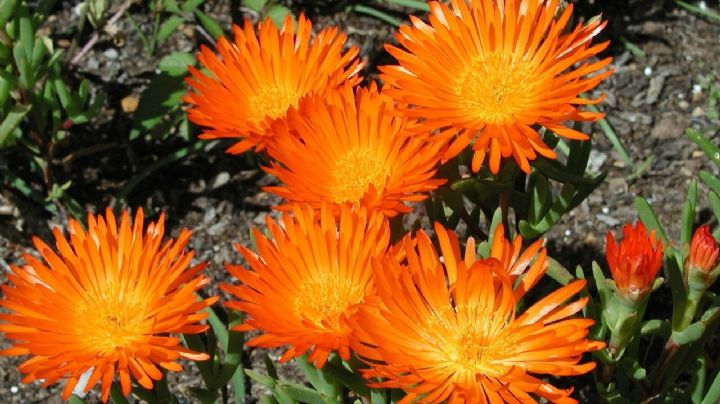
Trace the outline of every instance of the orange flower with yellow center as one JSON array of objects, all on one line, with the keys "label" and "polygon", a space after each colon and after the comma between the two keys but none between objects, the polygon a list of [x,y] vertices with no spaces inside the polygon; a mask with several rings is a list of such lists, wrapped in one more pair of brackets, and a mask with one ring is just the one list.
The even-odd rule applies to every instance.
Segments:
[{"label": "orange flower with yellow center", "polygon": [[247,313],[246,321],[235,329],[242,331],[260,330],[265,333],[247,342],[249,346],[276,347],[290,345],[279,361],[286,361],[310,351],[307,359],[322,368],[331,352],[337,352],[345,360],[350,358],[349,342],[350,328],[347,320],[353,316],[357,306],[375,292],[370,260],[385,255],[389,240],[389,228],[381,213],[368,213],[365,209],[353,210],[347,205],[341,208],[338,221],[326,205],[317,211],[306,205],[293,205],[289,212],[283,213],[281,226],[267,216],[267,225],[272,238],[268,238],[256,229],[254,233],[258,255],[239,245],[236,246],[251,269],[228,264],[227,270],[240,281],[241,285],[222,284],[221,288],[240,300],[227,302],[226,307]]},{"label": "orange flower with yellow center", "polygon": [[235,138],[239,141],[226,152],[237,155],[252,148],[262,150],[272,136],[271,122],[285,117],[288,109],[297,105],[302,97],[313,94],[322,95],[348,80],[354,85],[362,79],[357,75],[363,65],[357,60],[358,50],[354,46],[343,52],[347,37],[336,27],[324,29],[312,39],[312,23],[301,14],[297,20],[297,30],[291,17],[286,18],[279,31],[270,19],[259,24],[257,36],[251,21],[246,20],[243,28],[233,25],[234,43],[221,36],[216,43],[220,58],[206,47],[202,47],[198,57],[201,64],[210,71],[210,76],[190,66],[192,77],[187,80],[192,89],[183,99],[194,106],[187,112],[191,121],[206,128],[200,137],[204,139]]},{"label": "orange flower with yellow center", "polygon": [[582,310],[587,301],[586,297],[566,303],[584,287],[585,281],[575,281],[549,294],[516,317],[516,302],[508,269],[498,259],[476,260],[474,250],[466,250],[463,258],[456,236],[436,224],[435,229],[440,241],[440,252],[436,251],[425,232],[419,232],[414,241],[409,235],[403,240],[405,252],[403,259],[388,254],[383,261],[374,261],[378,305],[363,305],[352,322],[354,332],[353,349],[370,367],[363,375],[369,379],[380,378],[372,386],[404,389],[408,395],[400,402],[407,403],[416,400],[429,403],[450,402],[532,402],[535,396],[552,401],[575,402],[569,396],[572,390],[561,390],[532,374],[561,376],[578,375],[593,370],[595,363],[579,363],[583,353],[600,349],[605,345],[601,342],[587,340],[587,334],[594,320],[569,317]]},{"label": "orange flower with yellow center", "polygon": [[392,111],[394,107],[392,100],[379,93],[375,85],[355,90],[348,83],[327,99],[311,98],[301,105],[300,112],[293,110],[288,119],[290,130],[277,137],[277,141],[269,148],[269,155],[278,161],[265,170],[280,179],[286,186],[265,188],[291,202],[309,203],[317,208],[323,203],[329,203],[335,212],[338,206],[349,203],[380,210],[389,217],[411,209],[403,202],[416,202],[427,198],[425,194],[445,182],[440,179],[433,179],[442,146],[437,143],[428,143],[424,137],[411,136],[415,123],[396,116]]},{"label": "orange flower with yellow center", "polygon": [[398,101],[409,105],[399,110],[405,115],[422,119],[426,129],[440,131],[444,140],[448,134],[459,134],[445,153],[445,158],[452,158],[474,140],[472,170],[477,172],[489,154],[489,168],[494,174],[499,171],[501,159],[512,157],[523,171],[530,172],[529,162],[540,156],[555,158],[556,154],[542,140],[537,129],[543,127],[569,139],[586,140],[588,136],[565,125],[565,121],[593,121],[601,118],[603,114],[580,111],[580,105],[599,103],[603,97],[593,100],[579,98],[580,94],[590,90],[613,72],[604,68],[611,62],[610,58],[595,62],[587,61],[606,48],[608,44],[591,45],[591,40],[606,26],[598,18],[572,29],[568,26],[572,13],[572,5],[567,6],[557,18],[559,0],[452,0],[452,8],[435,1],[430,2],[429,24],[411,16],[412,26],[401,26],[397,39],[404,49],[386,44],[387,50],[398,60],[399,66],[381,66],[381,77],[388,85],[387,94]]},{"label": "orange flower with yellow center", "polygon": [[2,285],[4,297],[0,304],[11,313],[0,315],[0,331],[15,344],[0,355],[32,355],[18,369],[25,374],[24,383],[42,379],[45,386],[66,378],[63,400],[69,397],[84,372],[92,371],[83,391],[88,391],[100,381],[102,385],[102,400],[107,401],[113,379],[118,375],[123,394],[127,396],[131,390],[131,376],[143,387],[151,389],[154,381],[162,378],[162,369],[181,372],[182,366],[174,361],[182,357],[194,360],[206,360],[208,355],[187,350],[181,346],[180,339],[168,334],[201,333],[208,327],[199,323],[207,316],[202,310],[215,302],[217,298],[197,300],[195,292],[209,282],[201,273],[206,264],[189,266],[194,254],[185,250],[191,231],[183,230],[177,240],[163,241],[164,215],[144,231],[142,210],[138,210],[132,226],[127,211],[123,214],[118,228],[113,212],[108,208],[105,217],[89,214],[87,232],[75,220],[69,222],[69,241],[58,228],[53,229],[57,252],[36,237],[32,241],[44,262],[28,254],[24,255],[27,265],[20,267],[11,265],[12,273],[7,277],[14,286]]}]

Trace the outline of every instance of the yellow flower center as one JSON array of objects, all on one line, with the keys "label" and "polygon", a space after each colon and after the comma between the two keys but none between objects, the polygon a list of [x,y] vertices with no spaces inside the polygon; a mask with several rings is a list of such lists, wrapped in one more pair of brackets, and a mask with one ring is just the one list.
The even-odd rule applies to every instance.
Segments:
[{"label": "yellow flower center", "polygon": [[296,89],[284,85],[277,84],[257,89],[256,93],[248,97],[248,102],[250,114],[249,119],[257,123],[267,118],[274,119],[283,117],[291,107],[296,107],[301,96]]},{"label": "yellow flower center", "polygon": [[340,320],[341,315],[347,311],[348,307],[361,301],[364,294],[364,285],[360,285],[345,277],[323,271],[315,274],[300,285],[294,301],[294,311],[296,316],[324,328],[338,329],[341,325]]},{"label": "yellow flower center", "polygon": [[509,370],[509,366],[502,363],[503,359],[508,356],[508,350],[513,345],[504,332],[505,326],[505,321],[493,311],[481,307],[477,303],[458,305],[456,321],[445,322],[448,337],[444,353],[446,360],[454,365],[459,373],[464,373],[466,377],[474,378],[478,373],[490,377],[497,377],[503,375]]},{"label": "yellow flower center", "polygon": [[532,80],[533,65],[530,61],[518,60],[510,53],[496,52],[488,55],[475,57],[457,77],[454,85],[455,95],[459,97],[459,106],[469,117],[477,119],[486,124],[493,124],[500,125],[512,122],[515,114],[526,110],[532,101],[530,95],[535,84]]},{"label": "yellow flower center", "polygon": [[348,151],[336,160],[334,167],[329,172],[329,196],[332,201],[338,203],[360,200],[372,184],[379,191],[384,189],[386,180],[390,172],[387,166],[384,156],[379,155],[376,150],[366,147],[359,147]]},{"label": "yellow flower center", "polygon": [[74,327],[79,343],[101,355],[108,355],[118,349],[129,348],[144,337],[148,333],[145,315],[147,306],[141,301],[128,294],[124,296],[116,291],[112,291],[113,287],[109,287],[103,293],[95,296],[90,295],[77,303],[75,309],[76,323]]}]

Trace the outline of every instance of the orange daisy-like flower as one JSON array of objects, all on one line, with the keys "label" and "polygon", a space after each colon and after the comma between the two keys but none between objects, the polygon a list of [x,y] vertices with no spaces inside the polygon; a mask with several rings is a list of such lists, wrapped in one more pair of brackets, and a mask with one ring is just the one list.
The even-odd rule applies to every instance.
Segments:
[{"label": "orange daisy-like flower", "polygon": [[635,301],[640,300],[649,293],[658,271],[662,267],[663,257],[663,249],[662,240],[655,240],[655,231],[653,230],[648,234],[643,223],[638,221],[634,227],[627,223],[623,229],[623,240],[617,244],[611,232],[607,232],[606,257],[612,276],[621,295],[627,299]]},{"label": "orange daisy-like flower", "polygon": [[265,170],[285,183],[285,187],[269,187],[265,189],[293,202],[308,203],[316,207],[328,202],[335,212],[340,204],[350,203],[380,210],[389,217],[411,209],[403,203],[420,201],[426,198],[425,194],[445,182],[440,179],[433,179],[441,148],[438,143],[429,143],[422,136],[411,136],[415,123],[393,115],[393,101],[379,93],[375,85],[355,91],[350,85],[345,85],[329,99],[314,98],[301,106],[302,113],[293,110],[289,117],[290,126],[296,133],[281,135],[269,150],[269,154],[278,161]]},{"label": "orange daisy-like flower", "polygon": [[354,46],[343,52],[347,37],[336,27],[324,29],[311,41],[312,23],[300,14],[295,28],[292,18],[288,15],[279,31],[270,19],[259,24],[259,32],[257,36],[251,22],[246,20],[243,28],[233,26],[234,44],[223,37],[218,39],[217,46],[221,59],[209,49],[203,46],[198,56],[199,62],[211,72],[210,76],[190,66],[192,77],[187,79],[188,83],[195,91],[187,94],[183,100],[193,105],[188,114],[191,121],[206,128],[200,137],[204,139],[235,138],[239,140],[235,145],[228,149],[227,153],[238,154],[253,148],[262,151],[271,135],[270,126],[273,120],[284,118],[289,108],[297,105],[302,97],[313,94],[323,94],[348,80],[355,85],[362,79],[357,75],[363,65],[357,60],[358,50]]},{"label": "orange daisy-like flower", "polygon": [[537,130],[539,125],[569,139],[585,140],[588,136],[564,125],[565,121],[592,121],[601,118],[602,114],[580,111],[578,105],[599,103],[603,97],[593,100],[580,98],[579,94],[590,90],[611,74],[611,70],[601,71],[611,62],[610,58],[590,63],[588,59],[605,49],[609,43],[591,45],[591,41],[606,25],[596,18],[567,32],[572,10],[571,4],[557,17],[558,0],[452,0],[452,8],[435,1],[430,2],[429,24],[411,16],[412,26],[401,26],[397,39],[405,50],[387,44],[386,49],[399,61],[399,66],[384,66],[381,77],[389,86],[387,94],[409,106],[400,109],[403,114],[424,119],[424,125],[431,130],[441,130],[440,140],[458,132],[458,137],[447,150],[445,158],[451,158],[474,140],[472,170],[477,172],[489,153],[489,168],[494,174],[499,171],[501,158],[513,157],[523,171],[530,172],[529,162],[539,155],[555,159],[555,152],[545,145]]},{"label": "orange daisy-like flower", "polygon": [[381,213],[369,213],[364,209],[352,211],[349,206],[343,206],[338,221],[325,205],[318,212],[309,206],[294,205],[289,212],[283,213],[282,227],[267,216],[267,224],[272,240],[258,231],[254,231],[258,255],[239,245],[236,246],[248,263],[251,269],[230,265],[226,269],[242,283],[237,286],[224,284],[220,287],[240,300],[225,303],[227,307],[245,312],[248,318],[237,330],[260,330],[265,333],[249,341],[247,345],[266,347],[290,346],[279,360],[283,362],[311,351],[307,359],[322,368],[331,352],[337,352],[345,360],[350,358],[349,342],[350,328],[347,321],[355,312],[357,306],[375,292],[370,260],[374,257],[382,257],[388,248],[389,228]]},{"label": "orange daisy-like flower", "polygon": [[102,385],[102,400],[107,401],[113,379],[118,375],[123,394],[127,396],[131,390],[131,376],[143,387],[151,389],[154,381],[163,378],[160,368],[181,372],[182,366],[174,361],[182,357],[194,360],[206,360],[208,355],[187,350],[181,346],[180,339],[168,334],[201,333],[208,327],[199,323],[207,315],[202,310],[215,302],[216,298],[197,301],[195,292],[209,282],[201,273],[206,264],[189,266],[194,253],[184,251],[191,231],[183,230],[177,240],[163,241],[164,215],[144,231],[142,210],[138,209],[132,226],[127,211],[123,215],[118,228],[113,212],[108,208],[105,217],[89,214],[87,232],[75,220],[69,222],[69,241],[58,228],[53,229],[57,252],[36,237],[33,242],[43,261],[24,254],[27,266],[11,266],[12,272],[8,277],[14,286],[1,285],[5,297],[0,304],[11,312],[0,316],[0,329],[8,340],[16,341],[10,349],[0,351],[0,355],[32,355],[18,369],[25,374],[24,383],[42,379],[45,386],[66,378],[63,400],[69,397],[84,372],[91,372],[83,391],[88,391],[100,381]]},{"label": "orange daisy-like flower", "polygon": [[408,394],[401,402],[411,402],[419,398],[421,402],[531,402],[535,396],[558,402],[575,402],[569,396],[572,390],[561,390],[532,374],[563,376],[582,374],[594,369],[595,363],[579,364],[583,352],[601,349],[604,343],[586,339],[593,320],[569,317],[583,309],[587,298],[565,303],[584,287],[585,281],[575,281],[546,296],[516,318],[515,313],[516,302],[507,269],[497,259],[474,260],[474,250],[460,255],[460,246],[453,234],[436,224],[436,231],[440,240],[440,252],[436,252],[429,237],[420,231],[414,243],[408,235],[404,240],[405,258],[401,261],[389,255],[374,264],[378,305],[363,305],[352,322],[355,338],[353,348],[371,367],[365,371],[365,377],[381,379],[371,385],[379,387],[403,388]]}]

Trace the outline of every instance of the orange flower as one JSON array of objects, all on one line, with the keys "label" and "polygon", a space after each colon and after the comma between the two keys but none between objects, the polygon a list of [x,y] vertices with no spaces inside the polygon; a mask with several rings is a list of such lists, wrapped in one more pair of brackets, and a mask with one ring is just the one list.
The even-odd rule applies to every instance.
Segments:
[{"label": "orange flower", "polygon": [[[521,236],[517,236],[513,239],[512,243],[504,237],[504,227],[501,223],[496,229],[493,236],[490,257],[496,259],[501,262],[501,267],[506,269],[513,285],[519,277],[524,274],[515,288],[514,294],[517,301],[526,294],[540,279],[545,273],[549,264],[547,260],[547,253],[546,249],[542,247],[544,241],[541,238],[533,243],[523,251],[523,240]],[[469,239],[466,248],[474,251],[474,241],[471,243]]]},{"label": "orange flower", "polygon": [[281,363],[310,351],[308,359],[321,368],[331,352],[336,351],[346,360],[350,358],[349,343],[350,329],[346,321],[355,313],[358,304],[375,292],[370,261],[373,257],[381,257],[387,249],[389,240],[389,226],[379,213],[371,214],[365,210],[353,211],[347,206],[342,207],[338,222],[325,205],[317,212],[309,206],[294,205],[291,209],[292,215],[283,212],[281,227],[268,216],[266,222],[273,239],[269,239],[256,229],[254,233],[259,256],[240,245],[236,246],[252,270],[228,264],[226,269],[242,283],[238,286],[223,284],[220,288],[240,299],[226,303],[227,307],[245,312],[247,316],[245,323],[235,329],[242,331],[261,330],[265,333],[249,341],[248,346],[274,347],[290,346],[280,359]]},{"label": "orange flower", "polygon": [[89,391],[101,380],[103,401],[107,401],[113,378],[118,375],[123,394],[127,396],[131,390],[130,375],[143,387],[151,389],[154,381],[162,378],[161,368],[181,372],[182,366],[174,361],[181,357],[196,360],[207,360],[207,355],[182,348],[180,339],[167,334],[200,333],[208,327],[199,323],[207,314],[201,311],[215,302],[217,298],[198,301],[194,293],[209,281],[201,273],[206,264],[189,267],[194,253],[184,251],[191,233],[184,229],[177,240],[163,241],[164,215],[143,232],[143,210],[138,209],[132,226],[127,212],[123,213],[119,228],[111,210],[107,209],[105,217],[89,214],[87,233],[74,219],[69,222],[69,242],[58,228],[53,229],[58,253],[36,237],[32,241],[45,263],[28,254],[24,255],[27,265],[22,267],[11,266],[12,272],[8,277],[15,286],[1,285],[5,297],[0,304],[12,313],[0,316],[0,330],[15,344],[0,355],[32,355],[18,369],[25,374],[24,383],[42,379],[45,386],[67,378],[63,399],[69,398],[83,372],[92,371],[84,390]]},{"label": "orange flower", "polygon": [[611,232],[607,232],[606,257],[612,276],[621,295],[628,300],[635,301],[641,300],[649,291],[662,264],[663,256],[663,246],[660,240],[655,241],[655,233],[654,229],[648,235],[642,222],[638,221],[634,227],[627,223],[623,229],[624,238],[620,243],[616,243]]},{"label": "orange flower", "polygon": [[698,228],[692,236],[688,255],[685,259],[684,270],[685,283],[689,288],[703,291],[708,288],[713,284],[720,273],[720,266],[717,265],[720,252],[720,247],[710,231],[709,226],[703,225]]},{"label": "orange flower", "polygon": [[265,170],[285,183],[285,187],[269,187],[265,189],[293,202],[309,203],[317,208],[322,203],[329,203],[336,213],[338,206],[345,203],[359,204],[370,209],[379,209],[388,216],[411,210],[403,203],[420,201],[426,198],[424,194],[438,187],[445,180],[433,179],[441,145],[427,143],[422,137],[410,136],[414,123],[393,115],[394,103],[378,92],[375,85],[353,92],[351,85],[345,85],[327,102],[319,98],[314,98],[301,106],[302,112],[292,111],[289,118],[290,127],[295,128],[297,135],[282,134],[268,151],[278,162]]},{"label": "orange flower", "polygon": [[685,268],[695,268],[707,273],[711,272],[715,268],[720,251],[717,242],[711,233],[708,225],[703,225],[696,230],[692,237],[690,247],[690,251],[685,264]]},{"label": "orange flower", "polygon": [[436,252],[428,236],[420,231],[414,242],[408,235],[403,241],[406,257],[402,261],[388,254],[383,261],[374,261],[378,305],[364,305],[352,322],[355,333],[353,348],[370,367],[363,376],[381,379],[372,386],[401,388],[409,394],[401,402],[410,402],[419,398],[421,402],[529,402],[535,396],[558,402],[575,402],[568,396],[573,390],[562,390],[531,374],[562,376],[582,374],[594,369],[595,363],[579,364],[583,352],[600,349],[605,345],[601,342],[587,340],[588,329],[593,323],[591,319],[568,318],[586,306],[587,298],[582,298],[570,303],[564,303],[584,287],[585,281],[575,281],[544,297],[516,318],[516,304],[508,271],[497,259],[475,260],[473,250],[467,248],[463,258],[455,235],[436,224],[435,229],[440,239],[440,251]]},{"label": "orange flower", "polygon": [[452,0],[452,8],[435,1],[430,2],[429,24],[411,16],[412,26],[401,26],[397,39],[405,50],[389,45],[385,47],[399,61],[399,66],[384,66],[381,77],[389,86],[386,94],[410,106],[400,109],[403,114],[424,119],[425,126],[431,130],[440,130],[440,140],[457,133],[458,137],[447,150],[445,158],[452,158],[474,140],[472,170],[477,172],[489,153],[489,169],[496,174],[499,170],[501,158],[513,157],[523,171],[530,172],[529,162],[539,155],[554,159],[556,155],[543,141],[536,130],[538,125],[569,139],[586,140],[588,136],[565,125],[565,121],[593,121],[601,118],[603,114],[580,111],[579,105],[600,103],[604,97],[593,100],[580,98],[579,94],[590,90],[611,74],[611,70],[599,72],[611,62],[610,58],[593,63],[587,60],[607,48],[608,42],[591,46],[591,40],[606,26],[597,18],[570,31],[568,25],[572,15],[571,4],[556,18],[559,0],[476,0],[464,1]]},{"label": "orange flower", "polygon": [[322,30],[311,42],[312,23],[300,14],[296,31],[291,17],[287,16],[280,31],[269,19],[259,25],[258,36],[250,20],[246,20],[243,28],[232,26],[235,39],[233,44],[223,37],[218,39],[217,46],[221,59],[209,49],[203,46],[198,56],[200,63],[210,71],[211,77],[190,66],[191,77],[186,81],[195,91],[187,94],[184,100],[194,106],[188,112],[190,120],[199,125],[207,128],[200,137],[204,139],[233,138],[239,141],[226,152],[238,154],[253,148],[259,151],[265,147],[272,133],[270,129],[271,121],[284,118],[289,108],[297,105],[302,97],[312,94],[323,94],[348,80],[353,84],[359,83],[361,79],[357,74],[363,66],[357,59],[358,51],[354,46],[343,52],[347,37],[335,27]]}]

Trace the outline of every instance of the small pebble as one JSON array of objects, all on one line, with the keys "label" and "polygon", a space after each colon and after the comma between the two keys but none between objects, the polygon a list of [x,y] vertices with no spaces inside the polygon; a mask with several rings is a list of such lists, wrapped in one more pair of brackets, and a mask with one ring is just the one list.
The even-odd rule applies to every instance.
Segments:
[{"label": "small pebble", "polygon": [[685,110],[686,110],[690,107],[690,103],[684,100],[678,103],[679,108]]},{"label": "small pebble", "polygon": [[124,113],[130,114],[136,111],[139,104],[139,100],[138,98],[131,95],[125,97],[121,99],[121,107]]},{"label": "small pebble", "polygon": [[111,60],[117,59],[119,56],[119,52],[114,48],[107,48],[103,53],[105,57]]},{"label": "small pebble", "polygon": [[608,214],[610,211],[609,207],[603,207],[602,209],[602,213],[604,214]]},{"label": "small pebble", "polygon": [[651,76],[653,72],[653,71],[652,67],[648,66],[646,66],[643,71],[644,75],[647,76]]},{"label": "small pebble", "polygon": [[696,107],[692,112],[691,115],[694,117],[701,117],[705,115],[705,113],[704,109],[700,107]]},{"label": "small pebble", "polygon": [[566,229],[568,230],[565,230],[564,235],[567,237],[569,237],[572,233],[570,229]]},{"label": "small pebble", "polygon": [[214,180],[212,186],[213,190],[221,187],[225,185],[230,181],[231,177],[229,173],[224,171],[220,173],[219,173]]},{"label": "small pebble", "polygon": [[619,220],[608,215],[600,214],[596,215],[596,216],[598,220],[606,224],[611,227],[617,226],[620,222]]},{"label": "small pebble", "polygon": [[13,385],[13,386],[10,387],[10,391],[13,395],[14,394],[18,393],[19,389],[18,387]]},{"label": "small pebble", "polygon": [[699,84],[694,84],[692,87],[692,94],[696,94],[695,95],[703,93],[702,92],[702,86]]}]

